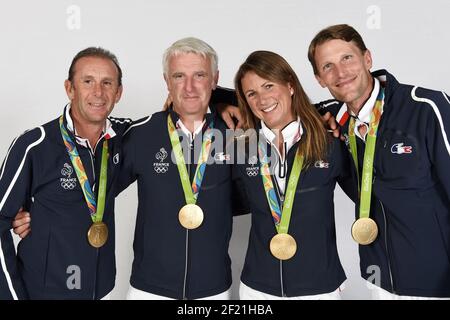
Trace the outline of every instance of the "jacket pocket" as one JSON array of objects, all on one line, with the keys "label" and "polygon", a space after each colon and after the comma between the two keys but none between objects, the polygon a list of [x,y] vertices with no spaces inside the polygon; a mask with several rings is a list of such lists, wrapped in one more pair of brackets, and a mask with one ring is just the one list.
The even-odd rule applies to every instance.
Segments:
[{"label": "jacket pocket", "polygon": [[378,177],[382,178],[384,180],[391,180],[408,178],[413,177],[417,177],[417,174],[420,168],[420,149],[417,139],[413,136],[405,132],[398,130],[386,129],[383,133],[377,140],[377,145],[375,157],[375,169]]},{"label": "jacket pocket", "polygon": [[448,215],[448,211],[444,212],[439,212],[435,209],[434,208],[433,213],[440,232],[440,236],[443,244],[443,246],[446,252],[446,256],[449,263],[450,265],[450,253],[449,249],[450,245],[450,216]]},{"label": "jacket pocket", "polygon": [[[93,276],[95,261],[93,254],[96,249],[90,247],[87,241],[87,229],[85,232],[72,227],[64,227],[56,228],[53,226],[49,236],[46,256],[45,279],[45,287],[56,289],[59,291],[86,290],[91,282]],[[90,263],[94,263],[91,267]]]}]

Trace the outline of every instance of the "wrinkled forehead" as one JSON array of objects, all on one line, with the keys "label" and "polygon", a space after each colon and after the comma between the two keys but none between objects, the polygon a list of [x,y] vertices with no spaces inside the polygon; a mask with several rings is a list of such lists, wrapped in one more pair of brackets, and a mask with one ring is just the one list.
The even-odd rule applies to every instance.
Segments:
[{"label": "wrinkled forehead", "polygon": [[116,78],[118,77],[119,71],[113,61],[109,59],[103,57],[91,56],[86,56],[88,57],[83,57],[76,61],[74,68],[74,76],[97,75],[108,76],[106,77]]},{"label": "wrinkled forehead", "polygon": [[339,52],[343,51],[356,52],[363,53],[354,41],[347,41],[339,39],[329,39],[317,45],[315,49],[315,53],[316,57],[319,53],[319,52],[323,54],[325,53],[330,54],[334,52]]},{"label": "wrinkled forehead", "polygon": [[352,41],[347,42],[343,40],[337,39],[331,39],[333,40],[328,40],[316,46],[314,57],[317,65],[319,65],[323,62],[327,60],[331,60],[335,58],[338,58],[346,54],[353,54],[362,55],[364,54],[356,44]]},{"label": "wrinkled forehead", "polygon": [[175,72],[190,71],[200,71],[209,73],[213,73],[210,57],[205,54],[192,52],[177,52],[168,57],[168,73],[171,74]]}]

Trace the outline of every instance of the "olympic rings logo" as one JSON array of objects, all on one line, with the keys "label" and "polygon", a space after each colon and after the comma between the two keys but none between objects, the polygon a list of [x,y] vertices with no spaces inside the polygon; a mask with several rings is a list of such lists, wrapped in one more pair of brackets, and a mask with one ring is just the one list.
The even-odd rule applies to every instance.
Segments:
[{"label": "olympic rings logo", "polygon": [[253,166],[251,167],[247,167],[246,170],[248,176],[250,177],[254,177],[258,175],[259,171],[259,167],[255,167]]},{"label": "olympic rings logo", "polygon": [[159,174],[163,174],[167,172],[169,168],[169,163],[154,163],[153,165],[155,172]]},{"label": "olympic rings logo", "polygon": [[61,183],[61,187],[66,190],[71,190],[75,188],[76,186],[76,178],[67,179],[63,178],[60,179]]}]

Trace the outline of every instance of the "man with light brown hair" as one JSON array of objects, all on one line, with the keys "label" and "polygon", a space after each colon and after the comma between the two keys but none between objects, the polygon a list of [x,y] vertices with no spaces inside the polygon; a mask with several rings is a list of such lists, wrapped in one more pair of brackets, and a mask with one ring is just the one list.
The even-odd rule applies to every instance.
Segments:
[{"label": "man with light brown hair", "polygon": [[448,165],[450,158],[449,134],[450,130],[450,99],[446,93],[399,83],[387,70],[372,71],[372,56],[359,33],[349,25],[341,24],[325,28],[316,35],[309,46],[308,57],[317,80],[323,88],[327,88],[336,100],[321,103],[319,109],[324,113],[330,111],[339,123],[353,158],[353,170],[357,173],[360,196],[356,206],[356,220],[352,227],[352,236],[359,244],[361,274],[364,279],[375,279],[375,285],[371,285],[374,298],[384,299],[431,298],[450,298],[450,170]]}]

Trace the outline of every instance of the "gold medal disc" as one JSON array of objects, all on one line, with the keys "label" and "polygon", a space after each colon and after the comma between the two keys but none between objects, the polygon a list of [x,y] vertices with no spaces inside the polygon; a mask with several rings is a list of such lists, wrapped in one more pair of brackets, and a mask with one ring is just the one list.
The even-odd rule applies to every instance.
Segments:
[{"label": "gold medal disc", "polygon": [[293,257],[297,250],[297,245],[295,239],[291,235],[284,233],[279,233],[272,238],[270,242],[270,250],[273,256],[281,260],[287,260]]},{"label": "gold medal disc", "polygon": [[377,225],[373,219],[366,217],[368,218],[360,218],[353,223],[351,231],[353,239],[358,243],[362,245],[367,245],[373,242],[376,238],[378,234],[378,229]]},{"label": "gold medal disc", "polygon": [[106,242],[108,237],[108,229],[105,223],[101,222],[96,222],[91,225],[91,226],[88,231],[87,237],[89,242],[92,247],[98,248],[102,247]]},{"label": "gold medal disc", "polygon": [[202,210],[198,205],[192,204],[187,204],[180,209],[179,214],[179,221],[181,225],[187,229],[195,229],[199,227],[202,223],[204,218],[204,215]]}]

